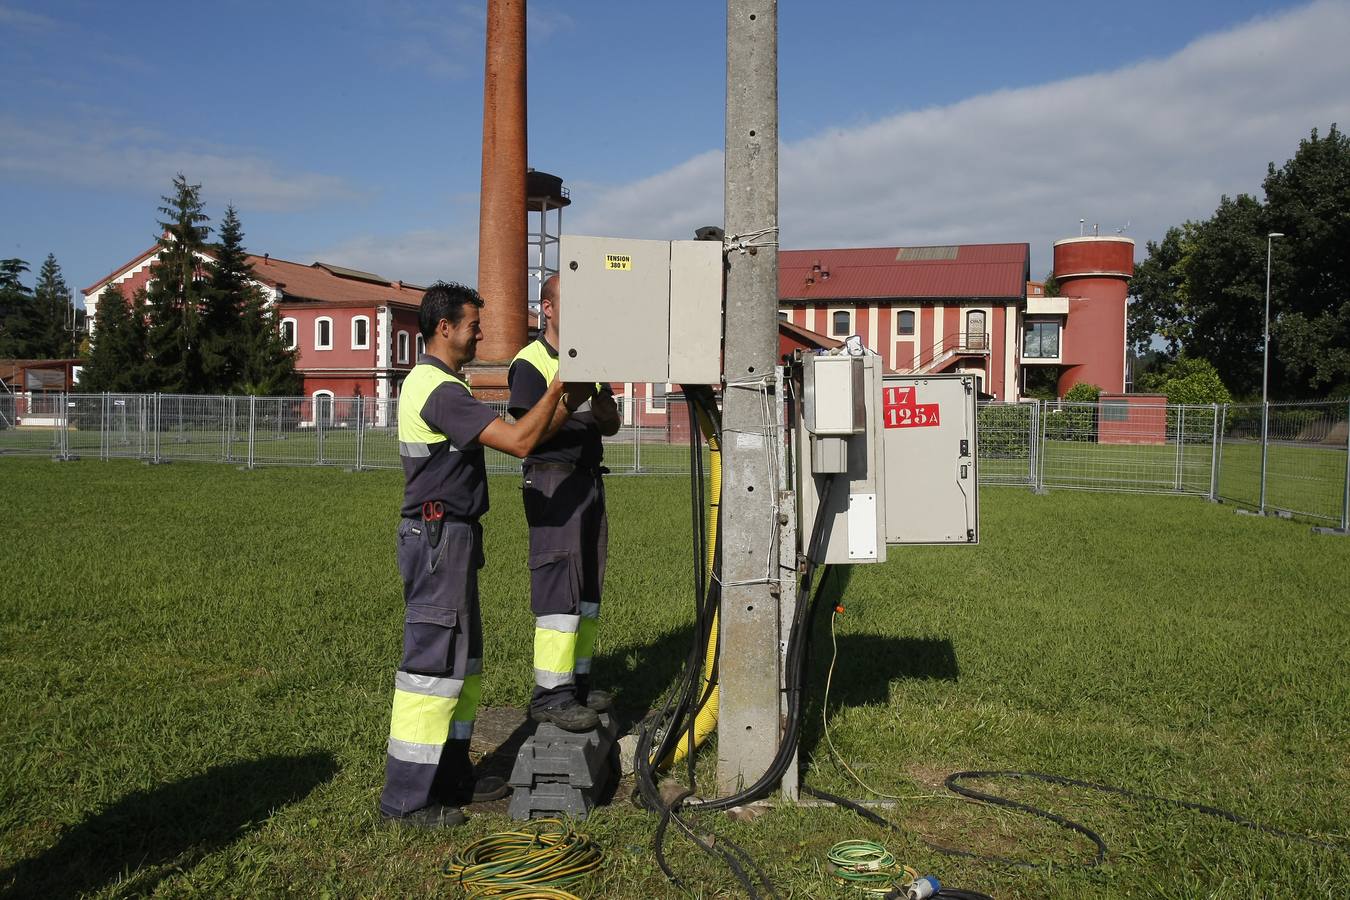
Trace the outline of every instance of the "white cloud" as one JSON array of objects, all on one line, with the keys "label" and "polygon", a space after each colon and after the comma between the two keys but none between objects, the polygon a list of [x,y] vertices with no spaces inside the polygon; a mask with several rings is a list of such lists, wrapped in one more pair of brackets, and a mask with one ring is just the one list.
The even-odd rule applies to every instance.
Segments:
[{"label": "white cloud", "polygon": [[[873,246],[951,242],[1030,241],[1036,277],[1049,268],[1051,241],[1076,234],[1079,216],[1110,234],[1129,221],[1143,257],[1143,240],[1160,236],[1170,224],[1211,214],[1222,193],[1259,192],[1267,162],[1287,159],[1311,128],[1350,121],[1350,3],[1322,2],[1200,39],[1168,58],[1143,62],[1114,71],[979,96],[946,106],[909,111],[858,127],[831,130],[781,147],[780,222],[784,247]],[[574,186],[575,213],[568,227],[582,232],[669,238],[689,237],[696,226],[721,219],[722,153],[711,150],[656,176],[594,191]]]},{"label": "white cloud", "polygon": [[350,199],[358,194],[344,179],[312,172],[288,171],[268,159],[250,152],[171,139],[153,130],[131,126],[112,126],[95,118],[76,125],[48,121],[32,123],[0,115],[0,132],[6,135],[0,150],[0,173],[90,188],[167,192],[175,173],[182,172],[192,182],[202,184],[209,199],[233,202],[242,207],[265,211],[289,211],[311,208],[336,199]]},{"label": "white cloud", "polygon": [[44,15],[5,4],[0,6],[0,27],[11,27],[33,31],[45,31],[57,28],[59,24],[56,20]]},{"label": "white cloud", "polygon": [[[1109,234],[1129,222],[1142,260],[1145,240],[1160,237],[1169,225],[1211,214],[1222,193],[1259,193],[1267,162],[1287,159],[1311,128],[1350,122],[1350,2],[1328,0],[1197,40],[1171,56],[1097,74],[978,96],[951,105],[908,111],[856,127],[835,128],[781,147],[780,217],[782,245],[789,248],[980,242],[1030,242],[1033,278],[1048,271],[1053,240],[1076,235],[1080,216]],[[624,185],[570,184],[574,202],[566,223],[568,232],[670,239],[691,237],[696,226],[722,222],[723,163],[721,150],[709,150],[666,170]],[[328,250],[333,259],[398,278],[454,277],[474,281],[477,238],[470,223],[442,231],[420,231],[393,237],[366,236]]]},{"label": "white cloud", "polygon": [[445,229],[422,229],[405,232],[394,237],[367,235],[354,238],[296,256],[301,260],[312,259],[373,272],[390,279],[398,279],[423,285],[442,278],[476,285],[477,261],[476,221]]}]

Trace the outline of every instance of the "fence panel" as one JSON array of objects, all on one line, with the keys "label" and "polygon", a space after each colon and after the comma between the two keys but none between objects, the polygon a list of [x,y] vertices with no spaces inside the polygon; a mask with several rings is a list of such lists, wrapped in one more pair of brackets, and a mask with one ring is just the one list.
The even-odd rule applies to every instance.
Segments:
[{"label": "fence panel", "polygon": [[225,461],[228,436],[226,425],[228,402],[225,396],[209,396],[157,394],[155,423],[158,459],[188,461]]},{"label": "fence panel", "polygon": [[1224,408],[1218,491],[1220,499],[1242,506],[1257,508],[1260,502],[1261,404],[1231,404]]},{"label": "fence panel", "polygon": [[987,401],[978,403],[977,424],[978,475],[980,484],[1006,484],[1036,486],[1036,454],[1038,438],[1038,406],[1036,402],[1013,403]]},{"label": "fence panel", "polygon": [[1042,480],[1046,487],[1149,493],[1189,493],[1207,495],[1211,492],[1214,461],[1214,426],[1216,409],[1212,406],[1135,405],[1061,402],[1044,404]]},{"label": "fence panel", "polygon": [[310,398],[296,397],[259,397],[254,400],[253,445],[253,466],[278,465],[299,466],[316,464],[319,458],[318,438],[313,411],[314,403]]},{"label": "fence panel", "polygon": [[398,414],[398,399],[366,399],[362,409],[362,466],[366,468],[401,468],[397,430]]},{"label": "fence panel", "polygon": [[1270,403],[1267,452],[1266,499],[1267,509],[1278,510],[1340,524],[1344,513],[1344,487],[1347,475],[1347,404],[1342,402]]},{"label": "fence panel", "polygon": [[16,453],[46,455],[56,455],[62,451],[62,431],[64,427],[63,395],[50,395],[6,392],[0,399],[0,453]]}]

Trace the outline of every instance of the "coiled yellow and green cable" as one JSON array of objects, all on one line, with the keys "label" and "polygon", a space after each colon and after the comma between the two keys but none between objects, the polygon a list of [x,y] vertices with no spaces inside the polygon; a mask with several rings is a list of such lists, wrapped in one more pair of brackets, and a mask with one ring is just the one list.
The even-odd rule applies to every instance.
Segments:
[{"label": "coiled yellow and green cable", "polygon": [[891,853],[879,843],[856,839],[837,842],[827,853],[831,875],[840,883],[856,887],[867,892],[884,895],[895,888],[903,875],[906,884],[918,877],[917,871],[907,866],[900,865]]},{"label": "coiled yellow and green cable", "polygon": [[575,831],[559,819],[540,819],[533,823],[538,829],[498,832],[473,842],[458,852],[443,866],[442,875],[457,882],[468,898],[497,897],[512,900],[579,900],[565,889],[579,882],[601,865],[601,851],[586,835]]}]

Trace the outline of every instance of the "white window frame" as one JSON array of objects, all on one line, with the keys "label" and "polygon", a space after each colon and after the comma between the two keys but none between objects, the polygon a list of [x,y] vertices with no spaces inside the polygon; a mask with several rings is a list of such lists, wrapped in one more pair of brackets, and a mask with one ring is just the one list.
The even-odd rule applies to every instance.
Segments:
[{"label": "white window frame", "polygon": [[[844,309],[835,309],[830,311],[830,337],[834,338],[843,337],[849,337],[855,333],[853,329],[854,317],[852,310]],[[839,331],[835,325],[836,317],[842,314],[847,317],[847,328],[843,331]]]},{"label": "white window frame", "polygon": [[411,345],[411,338],[409,332],[405,330],[399,330],[396,336],[396,359],[398,364],[407,364],[409,361],[408,356]]},{"label": "white window frame", "polygon": [[[286,317],[281,320],[280,327],[283,344],[285,349],[290,350],[298,349],[298,321],[293,317]],[[289,343],[286,339],[286,327],[288,323],[291,328]]]},{"label": "white window frame", "polygon": [[[354,316],[351,321],[351,349],[356,350],[364,350],[370,348],[371,331],[371,321],[369,316]],[[357,324],[363,322],[365,325],[365,337],[364,341],[358,343],[357,334]]]},{"label": "white window frame", "polygon": [[655,390],[662,383],[647,383],[644,409],[648,413],[665,415],[669,407],[668,396],[671,389],[671,384],[666,382],[658,405],[656,401]]},{"label": "white window frame", "polygon": [[317,426],[320,420],[320,397],[325,398],[329,403],[329,420],[323,423],[325,425],[332,425],[335,417],[335,396],[332,390],[325,389],[320,389],[312,393],[312,415],[313,423]]},{"label": "white window frame", "polygon": [[425,352],[425,339],[419,332],[415,337],[415,348],[416,354],[414,358],[415,360],[419,359]]},{"label": "white window frame", "polygon": [[[324,316],[316,318],[314,328],[315,350],[333,350],[333,321],[331,317]],[[326,344],[321,340],[321,327],[323,323],[327,323],[328,327],[328,340]]]}]

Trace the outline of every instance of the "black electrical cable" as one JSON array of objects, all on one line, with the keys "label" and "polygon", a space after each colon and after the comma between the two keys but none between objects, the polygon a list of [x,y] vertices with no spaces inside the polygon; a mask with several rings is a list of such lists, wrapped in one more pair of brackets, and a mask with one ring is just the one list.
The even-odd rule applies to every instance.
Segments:
[{"label": "black electrical cable", "polygon": [[[749,896],[757,900],[759,894],[745,869],[747,864],[772,897],[778,896],[765,872],[743,848],[724,838],[715,845],[702,840],[676,813],[683,800],[693,793],[692,786],[668,804],[663,802],[654,779],[651,746],[654,735],[665,727],[660,759],[679,738],[681,731],[674,725],[689,714],[701,656],[710,635],[710,610],[714,609],[721,593],[705,582],[702,568],[706,559],[707,537],[701,514],[703,505],[701,446],[695,405],[699,402],[693,391],[685,391],[691,414],[691,499],[693,503],[696,608],[695,639],[681,677],[659,714],[640,731],[635,761],[639,792],[647,807],[661,810],[661,819],[653,839],[653,848],[659,867],[672,883],[681,888],[686,887],[666,860],[663,847],[668,824],[674,820],[697,847],[722,859]],[[689,758],[691,783],[694,776],[693,727],[691,717]],[[709,413],[710,420],[716,428],[716,415]],[[706,699],[691,707],[695,712]]]}]

